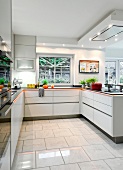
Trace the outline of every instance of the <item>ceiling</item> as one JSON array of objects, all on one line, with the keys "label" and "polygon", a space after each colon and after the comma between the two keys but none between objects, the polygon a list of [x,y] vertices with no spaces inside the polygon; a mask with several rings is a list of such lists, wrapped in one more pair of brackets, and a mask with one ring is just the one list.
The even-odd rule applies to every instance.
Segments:
[{"label": "ceiling", "polygon": [[[13,31],[15,34],[28,35],[34,35],[38,37],[39,37],[41,43],[45,43],[70,44],[78,44],[78,41],[78,40],[84,36],[93,28],[104,19],[111,13],[116,9],[123,10],[123,1],[121,0],[85,0],[30,0],[12,0],[12,18]],[[44,41],[47,40],[46,42]]]}]

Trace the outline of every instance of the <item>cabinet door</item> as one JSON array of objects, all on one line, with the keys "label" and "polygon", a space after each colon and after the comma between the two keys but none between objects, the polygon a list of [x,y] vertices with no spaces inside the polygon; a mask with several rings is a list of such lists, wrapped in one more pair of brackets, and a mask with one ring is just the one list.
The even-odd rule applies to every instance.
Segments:
[{"label": "cabinet door", "polygon": [[101,112],[94,109],[94,123],[103,130],[107,133],[112,136],[113,132],[112,123],[112,117],[109,116]]},{"label": "cabinet door", "polygon": [[93,107],[93,100],[89,98],[87,98],[83,96],[82,98],[82,102]]},{"label": "cabinet door", "polygon": [[1,166],[0,170],[10,170],[10,140],[6,149],[4,157],[1,159]]},{"label": "cabinet door", "polygon": [[93,100],[93,94],[94,96],[93,92],[89,91],[85,90],[87,91],[82,91],[82,96]]},{"label": "cabinet door", "polygon": [[58,97],[62,96],[66,97],[64,96],[79,96],[79,90],[73,90],[75,89],[69,90],[71,89],[63,90],[55,90],[54,88],[54,96],[58,96]]},{"label": "cabinet door", "polygon": [[94,101],[94,108],[95,108],[111,116],[112,116],[112,107],[108,105],[101,103],[100,103],[96,101]]},{"label": "cabinet door", "polygon": [[82,110],[83,108],[82,114],[88,119],[93,122],[93,108],[88,106],[84,104],[83,103]]},{"label": "cabinet door", "polygon": [[[25,96],[26,98],[33,97],[38,97],[39,95],[38,88],[37,90],[33,90],[25,91]],[[44,93],[44,97],[46,97],[51,96],[49,97],[53,96],[53,90],[45,90]]]},{"label": "cabinet door", "polygon": [[112,96],[101,94],[94,93],[94,100],[107,105],[112,106],[112,99],[113,101]]},{"label": "cabinet door", "polygon": [[40,116],[38,117],[45,116],[51,116],[53,113],[53,108],[52,104],[31,104],[33,105],[29,104],[31,105],[25,105],[25,117],[36,117]]},{"label": "cabinet door", "polygon": [[72,97],[67,96],[63,97],[64,96],[60,97],[54,97],[53,100],[55,103],[62,102],[79,102],[79,96],[70,96]]},{"label": "cabinet door", "polygon": [[54,104],[54,115],[73,115],[80,114],[79,111],[79,103],[61,103],[59,104]]},{"label": "cabinet door", "polygon": [[21,127],[24,114],[24,95],[22,91],[21,93],[15,100],[12,107],[11,112],[11,164],[12,166],[14,156],[15,154],[15,152],[17,144],[20,131]]},{"label": "cabinet door", "polygon": [[30,98],[25,98],[25,104],[34,103],[52,103],[53,102],[53,98],[51,97],[34,97]]}]

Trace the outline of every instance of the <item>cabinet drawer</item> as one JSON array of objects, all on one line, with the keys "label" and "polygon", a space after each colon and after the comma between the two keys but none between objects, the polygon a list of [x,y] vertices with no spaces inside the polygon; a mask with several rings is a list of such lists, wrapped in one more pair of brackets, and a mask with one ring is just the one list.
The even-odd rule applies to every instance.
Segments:
[{"label": "cabinet drawer", "polygon": [[69,90],[54,90],[54,96],[59,96],[57,97],[62,96],[79,96],[79,90],[71,90],[67,89]]},{"label": "cabinet drawer", "polygon": [[94,93],[94,100],[107,105],[112,106],[112,97],[111,96],[101,95],[103,94],[98,94]]},{"label": "cabinet drawer", "polygon": [[85,97],[83,95],[82,102],[93,107],[93,100]]},{"label": "cabinet drawer", "polygon": [[[34,91],[30,91],[32,90],[28,91],[25,91],[25,97],[38,97],[39,95],[39,94],[38,90]],[[53,96],[53,91],[48,90],[44,90],[44,96]]]},{"label": "cabinet drawer", "polygon": [[30,98],[25,98],[25,102],[26,104],[33,103],[52,103],[53,101],[53,97],[28,97]]},{"label": "cabinet drawer", "polygon": [[93,100],[93,92],[87,91],[82,91],[82,96]]},{"label": "cabinet drawer", "polygon": [[101,112],[94,109],[94,123],[103,130],[107,133],[112,136],[112,130],[113,132],[112,125],[112,117],[109,116]]},{"label": "cabinet drawer", "polygon": [[29,117],[44,116],[51,116],[53,112],[52,104],[35,104],[31,105],[25,105],[25,117]]},{"label": "cabinet drawer", "polygon": [[64,104],[61,103],[59,104],[54,104],[54,115],[72,115],[79,114],[79,103],[62,103]]},{"label": "cabinet drawer", "polygon": [[96,101],[94,101],[94,108],[95,108],[111,116],[112,116],[112,107],[98,102]]},{"label": "cabinet drawer", "polygon": [[69,97],[68,96],[64,97],[54,97],[54,99],[53,99],[55,103],[60,102],[79,102],[79,96],[73,96]]},{"label": "cabinet drawer", "polygon": [[83,108],[83,113],[82,114],[88,119],[93,122],[93,108],[90,107],[84,104],[83,104],[82,108],[83,106],[82,110]]}]

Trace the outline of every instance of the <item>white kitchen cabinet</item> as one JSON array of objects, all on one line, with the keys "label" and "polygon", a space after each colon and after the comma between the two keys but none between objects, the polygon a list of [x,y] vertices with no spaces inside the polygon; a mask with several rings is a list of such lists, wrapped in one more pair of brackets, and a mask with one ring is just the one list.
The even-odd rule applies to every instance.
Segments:
[{"label": "white kitchen cabinet", "polygon": [[83,97],[82,100],[82,102],[88,105],[93,107],[93,100],[89,98],[85,97]]},{"label": "white kitchen cabinet", "polygon": [[113,134],[112,119],[113,118],[99,111],[94,109],[94,123],[103,130],[107,133],[112,136]]},{"label": "white kitchen cabinet", "polygon": [[24,94],[22,91],[14,101],[11,109],[11,164],[12,166],[14,156],[15,154],[15,152],[18,140],[21,127],[24,114]]},{"label": "white kitchen cabinet", "polygon": [[112,114],[112,107],[108,105],[95,101],[94,102],[94,108],[96,108],[96,109],[101,111],[111,116],[112,116],[113,112]]},{"label": "white kitchen cabinet", "polygon": [[85,104],[83,104],[83,109],[82,107],[83,111],[82,114],[88,119],[93,122],[93,108]]},{"label": "white kitchen cabinet", "polygon": [[[34,97],[38,97],[39,95],[39,94],[38,90],[29,90],[25,91],[25,98]],[[44,90],[44,97],[53,96],[53,90]]]},{"label": "white kitchen cabinet", "polygon": [[80,114],[79,111],[79,103],[60,103],[58,104],[54,104],[54,115],[73,115]]},{"label": "white kitchen cabinet", "polygon": [[85,90],[87,91],[82,91],[82,96],[93,100],[93,94],[94,96],[93,92],[89,91]]},{"label": "white kitchen cabinet", "polygon": [[35,46],[31,46],[27,45],[29,46],[21,45],[15,45],[15,57],[18,58],[26,58],[35,59],[36,54],[35,50]]},{"label": "white kitchen cabinet", "polygon": [[53,99],[54,104],[55,103],[64,102],[79,102],[79,96],[70,96],[72,97],[67,96],[63,97],[65,96],[60,97],[56,97],[56,95]]},{"label": "white kitchen cabinet", "polygon": [[6,147],[5,151],[4,156],[1,160],[1,165],[0,170],[10,170],[10,140],[8,144]]},{"label": "white kitchen cabinet", "polygon": [[36,42],[36,37],[34,36],[18,35],[15,35],[15,44],[18,45],[32,46],[35,46]]},{"label": "white kitchen cabinet", "polygon": [[53,105],[51,104],[31,104],[29,105],[25,105],[25,117],[38,117],[45,116],[49,116],[53,115]]},{"label": "white kitchen cabinet", "polygon": [[103,94],[100,94],[94,93],[94,100],[104,104],[107,105],[112,106],[112,96],[107,95]]},{"label": "white kitchen cabinet", "polygon": [[67,96],[79,96],[79,90],[78,90],[74,89],[76,90],[73,89],[69,90],[71,89],[63,90],[64,89],[60,90],[56,90],[55,88],[54,92],[54,96],[58,96],[58,97],[62,96],[66,97]]},{"label": "white kitchen cabinet", "polygon": [[53,101],[53,97],[28,97],[30,98],[25,98],[25,104],[36,103],[52,103]]},{"label": "white kitchen cabinet", "polygon": [[16,58],[15,61],[15,67],[17,71],[35,71],[35,59],[21,58],[23,59],[19,58]]}]

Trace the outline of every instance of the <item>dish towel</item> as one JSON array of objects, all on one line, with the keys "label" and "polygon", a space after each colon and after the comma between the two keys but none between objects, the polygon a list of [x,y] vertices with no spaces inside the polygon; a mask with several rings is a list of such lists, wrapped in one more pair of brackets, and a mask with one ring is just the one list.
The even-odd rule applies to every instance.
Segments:
[{"label": "dish towel", "polygon": [[44,97],[44,88],[39,88],[39,97]]}]

